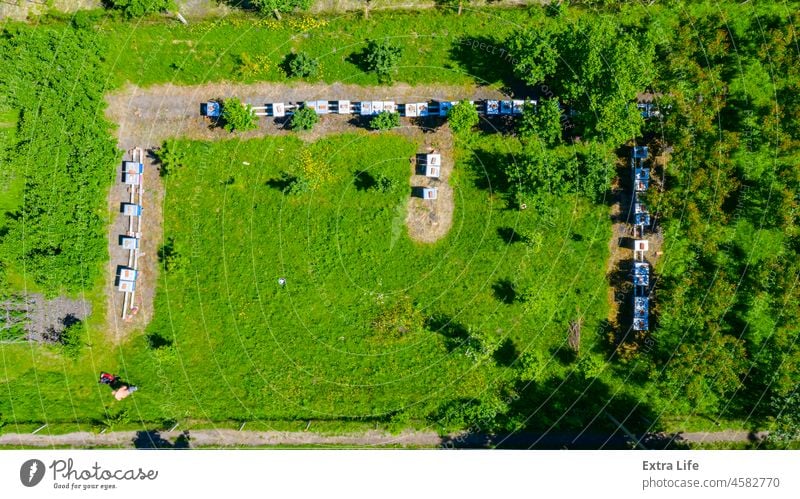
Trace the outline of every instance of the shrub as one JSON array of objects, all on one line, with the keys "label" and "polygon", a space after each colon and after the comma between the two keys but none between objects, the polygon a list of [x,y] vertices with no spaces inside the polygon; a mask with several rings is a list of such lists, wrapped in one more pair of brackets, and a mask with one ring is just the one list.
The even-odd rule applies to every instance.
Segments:
[{"label": "shrub", "polygon": [[185,152],[179,149],[177,140],[170,139],[165,141],[161,148],[156,152],[160,165],[159,171],[161,176],[166,176],[169,172],[182,166],[185,158]]},{"label": "shrub", "polygon": [[247,131],[257,128],[256,118],[252,111],[252,107],[248,104],[244,104],[237,98],[228,98],[223,101],[222,108],[222,119],[225,130],[230,132],[237,131]]},{"label": "shrub", "polygon": [[311,130],[319,120],[317,113],[312,108],[304,107],[294,113],[291,120],[290,127],[294,130]]},{"label": "shrub", "polygon": [[82,337],[84,330],[84,326],[82,322],[78,321],[66,327],[61,333],[59,338],[59,342],[61,345],[62,353],[67,357],[74,360],[80,355],[84,342]]},{"label": "shrub", "polygon": [[306,78],[315,76],[318,72],[318,61],[302,51],[298,53],[292,53],[286,56],[284,63],[284,69],[289,77],[302,77]]},{"label": "shrub", "polygon": [[402,51],[400,47],[387,40],[378,41],[372,40],[367,46],[364,58],[367,70],[376,73],[381,81],[388,82],[392,82],[392,76],[395,71],[401,56]]},{"label": "shrub", "polygon": [[106,0],[106,5],[113,10],[119,10],[128,18],[140,17],[148,14],[167,11],[175,6],[173,0]]},{"label": "shrub", "polygon": [[477,110],[474,105],[467,100],[463,100],[449,109],[447,116],[450,126],[453,131],[460,134],[468,132],[476,125],[478,124],[479,118]]},{"label": "shrub", "polygon": [[262,13],[267,14],[271,13],[280,18],[280,12],[286,13],[294,11],[296,9],[305,10],[310,6],[311,0],[251,0],[251,4]]},{"label": "shrub", "polygon": [[388,130],[399,126],[400,124],[399,113],[386,111],[382,111],[371,120],[370,127],[375,130]]},{"label": "shrub", "polygon": [[385,193],[391,192],[396,186],[396,181],[389,177],[380,173],[375,176],[375,182],[374,189],[380,192]]}]

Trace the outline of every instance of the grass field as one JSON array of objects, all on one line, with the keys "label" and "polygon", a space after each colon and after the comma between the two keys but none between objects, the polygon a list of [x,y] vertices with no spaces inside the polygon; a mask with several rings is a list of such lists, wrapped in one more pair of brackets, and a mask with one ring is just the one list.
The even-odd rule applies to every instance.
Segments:
[{"label": "grass field", "polygon": [[435,10],[377,13],[364,21],[359,14],[347,14],[333,18],[287,17],[281,22],[240,13],[225,18],[200,22],[186,27],[177,23],[150,22],[124,23],[101,22],[99,26],[109,45],[108,60],[111,81],[116,85],[129,81],[142,86],[169,81],[182,84],[193,84],[218,81],[286,81],[287,77],[281,67],[284,57],[292,51],[302,51],[319,59],[320,71],[317,80],[358,84],[377,84],[376,74],[363,72],[357,58],[370,39],[391,38],[404,52],[395,79],[412,84],[436,83],[445,84],[472,83],[476,80],[493,84],[509,80],[512,72],[512,62],[498,59],[504,38],[520,25],[536,25],[530,13],[521,9],[491,9],[457,16]]},{"label": "grass field", "polygon": [[[548,373],[557,377],[574,369],[557,360],[566,340],[566,321],[579,311],[585,318],[583,341],[587,351],[603,339],[596,333],[607,313],[605,270],[609,224],[606,207],[592,207],[572,196],[557,201],[541,212],[509,210],[502,191],[488,189],[490,179],[497,186],[497,165],[515,152],[517,140],[500,136],[480,137],[471,149],[460,149],[453,181],[456,192],[454,223],[448,237],[434,245],[422,245],[409,240],[404,223],[409,171],[408,161],[419,145],[399,135],[361,133],[330,137],[307,146],[293,137],[212,143],[180,142],[186,154],[184,165],[167,175],[164,228],[168,269],[159,281],[155,318],[146,333],[114,352],[114,361],[105,353],[73,363],[28,346],[3,349],[7,357],[21,354],[32,359],[12,368],[8,385],[15,407],[4,397],[0,412],[19,421],[103,422],[111,396],[96,387],[96,370],[115,370],[142,388],[126,414],[110,413],[125,422],[192,419],[220,421],[309,419],[347,425],[348,421],[387,425],[426,425],[442,405],[454,400],[496,400],[513,383],[519,353],[540,351]],[[334,179],[315,193],[284,194],[278,180],[306,146],[314,159],[330,166]],[[426,320],[426,328],[405,334],[382,334],[371,325],[382,310],[407,297]],[[503,345],[492,357],[470,357],[467,336],[487,333]],[[391,191],[360,190],[357,171],[394,179]],[[540,250],[508,239],[509,232],[538,227],[544,236]],[[525,301],[513,296],[524,289],[530,297]],[[279,276],[288,279],[284,289],[276,283]]]}]

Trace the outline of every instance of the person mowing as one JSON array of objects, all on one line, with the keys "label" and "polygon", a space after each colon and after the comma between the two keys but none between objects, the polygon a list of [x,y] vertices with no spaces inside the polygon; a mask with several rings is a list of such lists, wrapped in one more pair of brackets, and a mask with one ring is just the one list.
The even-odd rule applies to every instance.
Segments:
[{"label": "person mowing", "polygon": [[122,381],[118,375],[112,374],[105,372],[100,373],[99,383],[109,385],[112,389],[112,394],[117,400],[121,400],[127,397],[134,392],[138,390],[138,387]]}]

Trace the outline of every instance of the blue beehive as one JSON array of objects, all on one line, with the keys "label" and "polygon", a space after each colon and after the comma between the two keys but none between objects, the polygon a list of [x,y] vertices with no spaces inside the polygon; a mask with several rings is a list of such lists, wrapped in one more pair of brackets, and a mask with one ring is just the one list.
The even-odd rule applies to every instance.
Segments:
[{"label": "blue beehive", "polygon": [[650,215],[649,213],[636,213],[634,216],[635,221],[635,225],[647,225],[649,226],[651,222]]},{"label": "blue beehive", "polygon": [[649,264],[645,262],[635,262],[634,267],[633,282],[635,286],[649,286],[649,277],[650,271]]},{"label": "blue beehive", "polygon": [[201,115],[209,117],[217,117],[221,116],[221,106],[219,102],[213,101],[209,101],[201,104]]}]

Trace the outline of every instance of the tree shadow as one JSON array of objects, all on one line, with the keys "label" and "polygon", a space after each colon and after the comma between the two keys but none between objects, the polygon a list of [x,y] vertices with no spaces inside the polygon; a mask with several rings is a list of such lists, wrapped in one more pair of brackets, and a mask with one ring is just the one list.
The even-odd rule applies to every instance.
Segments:
[{"label": "tree shadow", "polygon": [[150,430],[146,431],[142,430],[137,432],[132,442],[136,449],[186,449],[190,448],[190,436],[188,431],[184,431],[172,442],[162,437],[158,430]]},{"label": "tree shadow", "polygon": [[65,329],[70,327],[81,323],[81,320],[75,314],[69,313],[59,319],[60,323]]},{"label": "tree shadow", "polygon": [[506,243],[511,244],[519,242],[524,242],[525,238],[510,227],[498,227],[497,230],[498,237]]},{"label": "tree shadow", "polygon": [[175,248],[174,239],[173,237],[168,237],[158,249],[157,252],[158,260],[164,270],[168,272],[173,269],[174,264],[177,260],[178,254]]},{"label": "tree shadow", "polygon": [[426,328],[431,331],[442,335],[445,340],[445,346],[450,353],[462,346],[469,337],[469,331],[461,324],[454,322],[449,316],[438,314],[428,318],[425,323]]},{"label": "tree shadow", "polygon": [[345,61],[349,63],[354,65],[360,69],[365,72],[369,72],[370,70],[368,62],[368,47],[366,46],[359,51],[353,52],[345,58]]},{"label": "tree shadow", "polygon": [[354,177],[354,185],[358,191],[367,191],[373,189],[377,186],[377,181],[375,177],[368,172],[359,170],[355,172]]},{"label": "tree shadow", "polygon": [[173,340],[166,338],[161,335],[157,333],[150,333],[146,338],[149,349],[158,349],[171,346],[173,345]]},{"label": "tree shadow", "polygon": [[502,153],[497,153],[480,149],[472,150],[472,156],[466,161],[475,174],[474,184],[477,188],[495,193],[508,193],[510,185],[508,177],[505,170],[506,165],[513,164],[514,160],[513,155]]},{"label": "tree shadow", "polygon": [[281,192],[285,192],[289,191],[292,187],[298,180],[298,178],[286,172],[282,172],[279,177],[270,179],[265,182],[266,186],[277,190]]},{"label": "tree shadow", "polygon": [[460,68],[473,77],[482,85],[502,83],[504,92],[515,89],[520,90],[525,88],[524,84],[514,75],[512,60],[504,46],[504,42],[489,36],[465,36],[456,40],[450,48],[449,53],[450,58],[456,62]]},{"label": "tree shadow", "polygon": [[[435,413],[436,417],[462,416],[466,431],[443,438],[442,447],[451,448],[561,449],[631,449],[639,445],[647,448],[662,449],[672,445],[672,438],[658,438],[657,415],[653,409],[628,395],[622,395],[597,379],[588,380],[575,374],[560,378],[554,378],[538,383],[517,382],[513,390],[514,396],[507,401],[506,409],[500,412],[481,410],[482,403],[474,399],[456,399],[445,404]],[[622,430],[620,424],[624,426],[630,433]]]},{"label": "tree shadow", "polygon": [[493,284],[492,287],[495,298],[505,304],[512,304],[517,300],[518,296],[514,283],[508,279],[501,279]]},{"label": "tree shadow", "polygon": [[354,127],[366,129],[371,129],[370,125],[372,118],[372,116],[353,115],[350,119],[347,120],[348,124]]},{"label": "tree shadow", "polygon": [[445,117],[435,116],[428,116],[426,117],[422,117],[410,118],[411,124],[416,127],[420,128],[424,133],[433,133],[439,128],[446,123],[447,119]]},{"label": "tree shadow", "polygon": [[493,357],[497,365],[507,367],[511,367],[516,362],[520,355],[512,339],[507,337],[503,341],[498,349],[493,355]]}]

